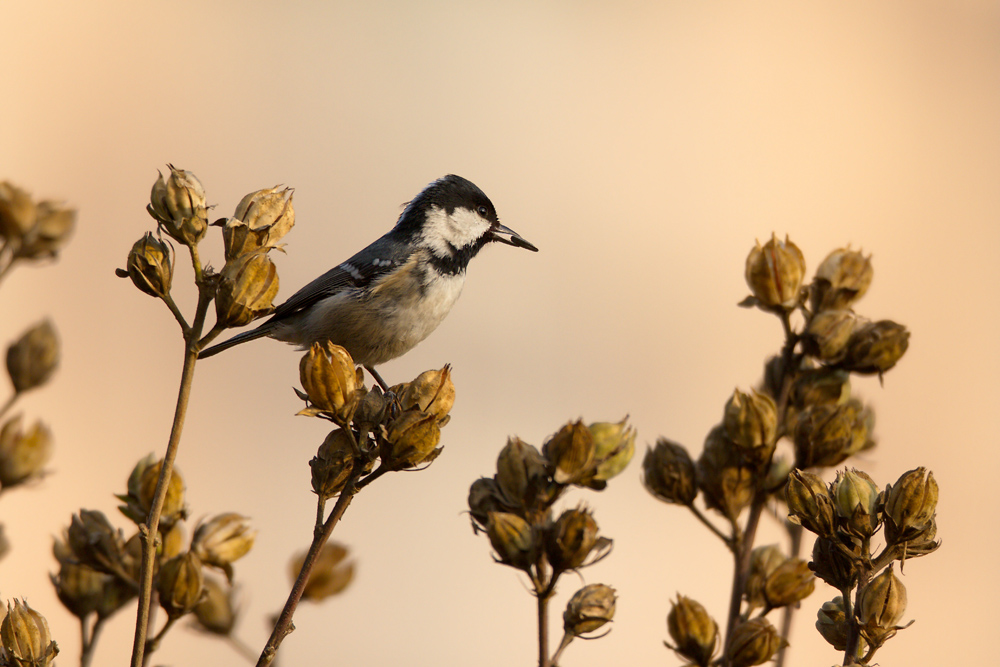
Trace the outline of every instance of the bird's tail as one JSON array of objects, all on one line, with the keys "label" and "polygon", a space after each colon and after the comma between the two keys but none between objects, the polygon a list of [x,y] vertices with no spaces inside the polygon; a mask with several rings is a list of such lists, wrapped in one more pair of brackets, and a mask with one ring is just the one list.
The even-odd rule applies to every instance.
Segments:
[{"label": "bird's tail", "polygon": [[198,356],[200,360],[214,355],[236,345],[252,340],[267,336],[273,328],[265,326],[261,326],[252,330],[241,333],[234,336],[225,341],[209,347],[201,351]]}]

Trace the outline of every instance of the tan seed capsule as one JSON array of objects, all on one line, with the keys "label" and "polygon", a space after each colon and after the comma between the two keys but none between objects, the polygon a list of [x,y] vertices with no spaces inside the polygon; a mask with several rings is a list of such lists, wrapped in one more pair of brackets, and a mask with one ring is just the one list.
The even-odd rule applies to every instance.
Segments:
[{"label": "tan seed capsule", "polygon": [[569,601],[563,616],[565,632],[569,635],[579,636],[596,631],[612,620],[615,614],[616,598],[614,589],[604,584],[588,584],[575,593]]},{"label": "tan seed capsule", "polygon": [[805,272],[804,256],[797,246],[787,238],[782,242],[772,233],[772,238],[762,246],[759,242],[747,257],[745,277],[748,285],[759,304],[765,308],[791,310],[799,303],[801,287]]},{"label": "tan seed capsule", "polygon": [[29,329],[16,341],[9,346],[6,355],[6,367],[16,393],[21,393],[45,384],[59,365],[59,343],[53,323],[46,319]]},{"label": "tan seed capsule", "polygon": [[170,617],[178,617],[192,612],[202,597],[204,581],[201,560],[193,553],[189,552],[170,559],[161,566],[157,579],[157,588],[160,604]]},{"label": "tan seed capsule", "polygon": [[7,655],[11,660],[10,664],[19,666],[44,667],[50,664],[58,652],[58,647],[51,637],[47,621],[41,614],[30,607],[24,601],[15,599],[13,603],[8,603],[6,615],[0,625],[0,640]]},{"label": "tan seed capsule", "polygon": [[155,297],[164,297],[170,292],[172,281],[172,266],[169,245],[148,232],[134,244],[129,254],[126,267],[126,274],[140,291]]},{"label": "tan seed capsule", "polygon": [[660,437],[654,447],[648,450],[643,460],[643,474],[642,481],[646,489],[655,497],[666,502],[690,506],[698,494],[695,465],[685,448],[681,445]]},{"label": "tan seed capsule", "polygon": [[242,256],[226,263],[220,275],[215,299],[217,322],[226,327],[240,327],[271,313],[274,309],[272,302],[279,289],[277,269],[264,250],[260,250]]},{"label": "tan seed capsule", "polygon": [[718,649],[719,639],[718,625],[701,604],[695,600],[678,594],[677,601],[672,603],[667,619],[668,631],[674,643],[673,650],[684,659],[690,660],[699,667],[707,667],[711,664],[713,656]]}]

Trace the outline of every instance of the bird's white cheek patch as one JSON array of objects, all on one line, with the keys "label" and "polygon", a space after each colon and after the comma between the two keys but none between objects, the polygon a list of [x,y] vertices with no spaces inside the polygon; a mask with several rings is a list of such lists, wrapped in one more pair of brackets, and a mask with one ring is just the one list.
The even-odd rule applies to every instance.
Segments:
[{"label": "bird's white cheek patch", "polygon": [[448,257],[452,252],[451,248],[461,248],[474,242],[486,233],[490,227],[490,222],[486,220],[470,209],[458,207],[449,215],[445,209],[434,206],[426,214],[426,222],[423,236],[426,243],[438,257]]}]

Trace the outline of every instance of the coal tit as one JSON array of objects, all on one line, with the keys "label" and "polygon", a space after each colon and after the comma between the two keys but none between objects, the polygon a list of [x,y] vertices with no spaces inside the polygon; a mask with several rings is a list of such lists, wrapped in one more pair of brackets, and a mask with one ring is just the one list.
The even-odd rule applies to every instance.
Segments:
[{"label": "coal tit", "polygon": [[354,256],[306,285],[274,310],[269,319],[258,326],[202,351],[198,358],[209,357],[235,345],[265,336],[306,348],[317,342],[329,341],[342,346],[384,386],[374,367],[406,353],[429,335],[442,322],[461,293],[469,261],[487,244],[495,241],[537,252],[537,248],[512,230],[500,224],[494,204],[475,184],[459,176],[449,175],[431,183],[405,207],[393,229]]}]

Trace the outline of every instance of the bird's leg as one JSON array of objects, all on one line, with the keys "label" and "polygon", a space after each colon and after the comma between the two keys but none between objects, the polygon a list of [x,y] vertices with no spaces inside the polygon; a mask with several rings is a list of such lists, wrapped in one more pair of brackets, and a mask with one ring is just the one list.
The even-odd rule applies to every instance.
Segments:
[{"label": "bird's leg", "polygon": [[372,377],[381,387],[385,393],[389,393],[389,387],[376,370],[373,366],[364,366],[364,367]]}]

